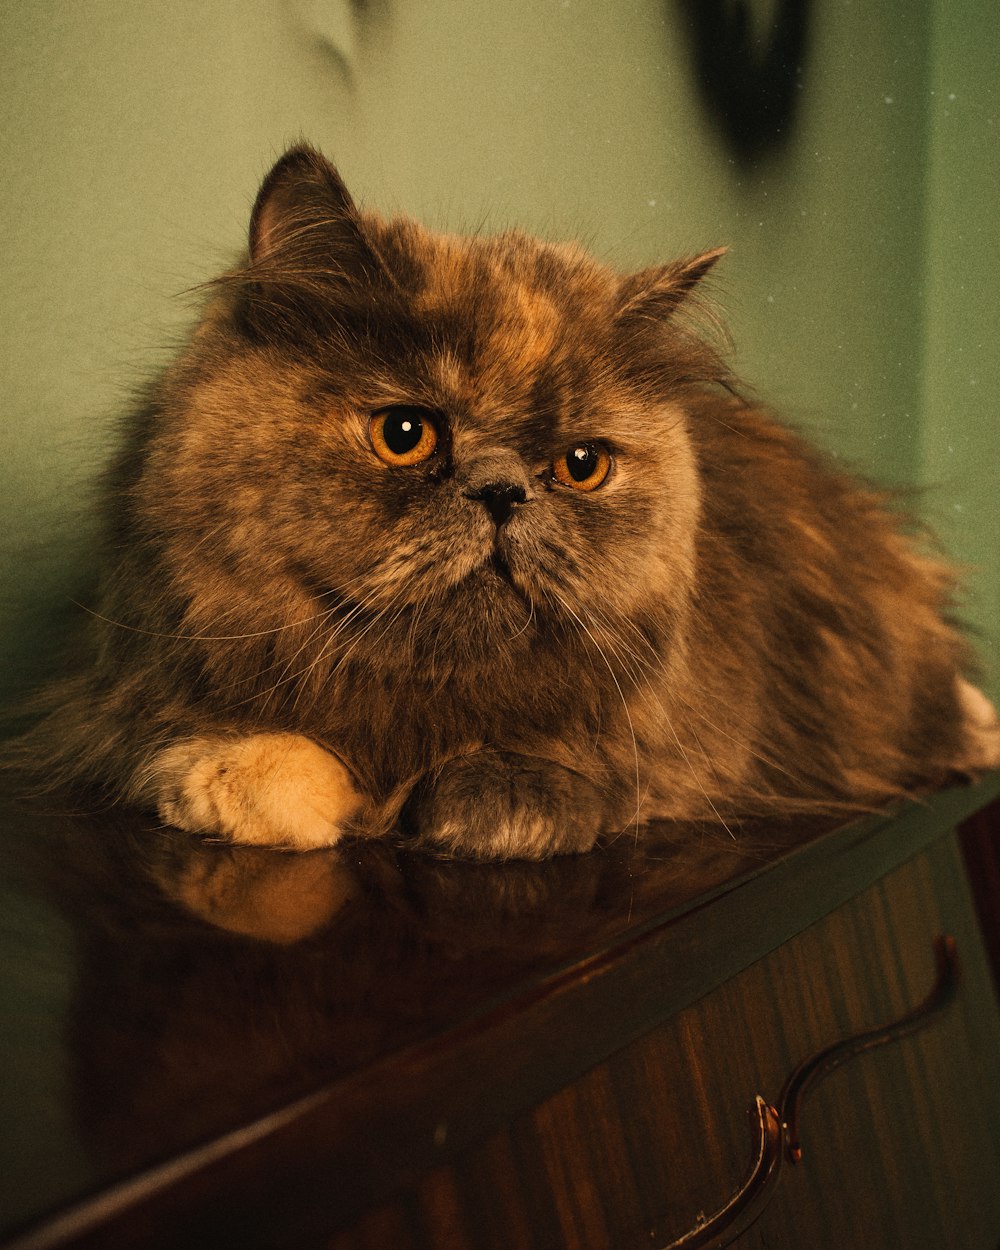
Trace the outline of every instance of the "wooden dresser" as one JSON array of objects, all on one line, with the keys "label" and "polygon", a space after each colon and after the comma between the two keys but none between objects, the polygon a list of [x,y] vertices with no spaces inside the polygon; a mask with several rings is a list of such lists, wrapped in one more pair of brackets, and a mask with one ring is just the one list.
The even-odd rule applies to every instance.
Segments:
[{"label": "wooden dresser", "polygon": [[[1000,794],[1000,775],[893,812],[848,823],[716,830],[668,827],[544,865],[452,863],[404,846],[364,844],[299,856],[201,843],[128,813],[78,814],[8,800],[0,810],[0,1020],[0,1245],[21,1250],[61,1247],[279,1247],[338,1250],[600,1250],[734,1245],[762,1250],[996,1249],[1000,1241],[1000,1020],[990,966],[956,829]],[[980,815],[977,835],[989,854],[990,820]]]}]

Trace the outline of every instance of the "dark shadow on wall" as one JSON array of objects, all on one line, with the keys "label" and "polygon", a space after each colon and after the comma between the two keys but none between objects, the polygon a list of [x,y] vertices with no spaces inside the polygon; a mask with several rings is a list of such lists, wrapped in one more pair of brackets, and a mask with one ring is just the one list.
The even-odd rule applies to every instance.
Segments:
[{"label": "dark shadow on wall", "polygon": [[808,51],[812,0],[778,0],[772,20],[766,29],[754,24],[751,14],[753,0],[677,0],[690,38],[697,83],[705,105],[738,163],[746,167],[785,144],[792,133],[803,88]]}]

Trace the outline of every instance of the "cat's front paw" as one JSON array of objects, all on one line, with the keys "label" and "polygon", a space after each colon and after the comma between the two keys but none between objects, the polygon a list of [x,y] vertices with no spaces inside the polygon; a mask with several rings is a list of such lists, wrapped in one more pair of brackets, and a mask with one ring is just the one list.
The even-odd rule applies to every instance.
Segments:
[{"label": "cat's front paw", "polygon": [[408,803],[404,819],[422,839],[464,856],[485,859],[542,859],[556,854],[589,851],[603,829],[606,803],[595,787],[586,779],[551,761],[499,751],[484,750],[452,759],[418,786]]},{"label": "cat's front paw", "polygon": [[262,733],[239,737],[210,736],[190,738],[163,751],[153,762],[154,792],[157,809],[163,821],[187,831],[216,835],[233,842],[305,850],[334,844],[362,802],[348,771],[338,759],[305,737],[284,733]]}]

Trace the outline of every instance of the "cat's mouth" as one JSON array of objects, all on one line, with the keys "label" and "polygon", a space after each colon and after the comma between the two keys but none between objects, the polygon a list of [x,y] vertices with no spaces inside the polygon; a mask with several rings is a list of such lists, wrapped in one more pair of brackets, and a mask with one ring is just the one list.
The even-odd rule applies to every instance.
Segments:
[{"label": "cat's mouth", "polygon": [[491,571],[512,589],[520,593],[520,589],[516,584],[506,559],[499,549],[495,548],[484,566]]},{"label": "cat's mouth", "polygon": [[470,572],[463,581],[468,590],[486,593],[493,601],[508,600],[513,596],[525,609],[532,609],[532,600],[528,587],[513,570],[501,544],[497,544]]},{"label": "cat's mouth", "polygon": [[477,573],[486,585],[492,585],[498,593],[505,593],[500,590],[500,585],[510,591],[526,604],[530,604],[530,597],[527,589],[513,572],[507,558],[500,547],[496,546],[486,560],[478,566]]}]

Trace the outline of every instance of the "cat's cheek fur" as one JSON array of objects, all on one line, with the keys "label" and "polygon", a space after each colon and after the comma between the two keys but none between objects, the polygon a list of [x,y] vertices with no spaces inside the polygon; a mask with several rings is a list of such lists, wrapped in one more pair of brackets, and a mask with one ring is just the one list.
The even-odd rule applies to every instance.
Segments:
[{"label": "cat's cheek fur", "polygon": [[503,751],[486,749],[452,759],[418,784],[407,805],[403,821],[424,841],[461,856],[488,859],[544,859],[553,855],[589,851],[608,824],[607,801],[589,780],[550,760]]},{"label": "cat's cheek fur", "polygon": [[235,843],[306,850],[335,844],[363,802],[346,767],[335,757],[304,736],[285,733],[263,733],[240,737],[195,737],[176,744],[159,753],[152,766],[153,794],[159,815],[166,822],[189,832],[213,835]]}]

